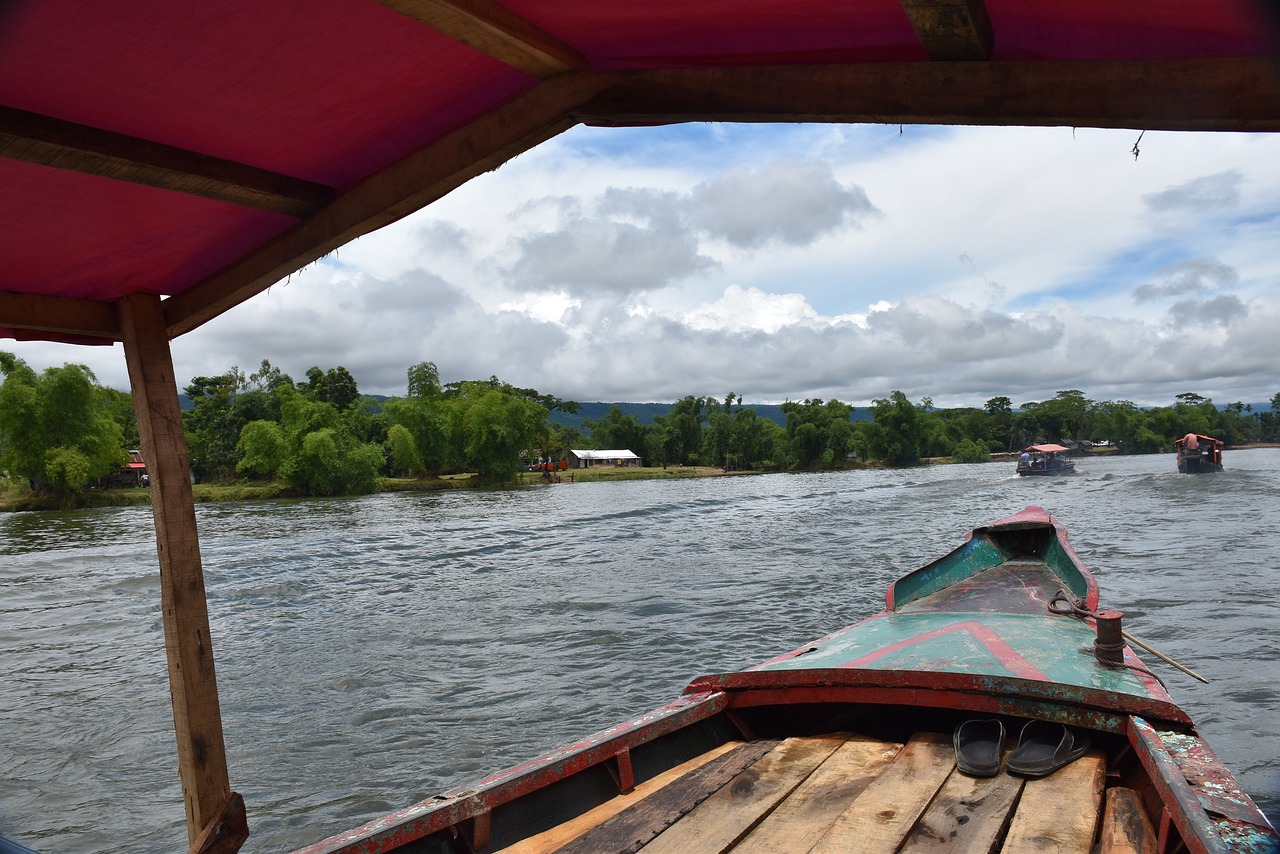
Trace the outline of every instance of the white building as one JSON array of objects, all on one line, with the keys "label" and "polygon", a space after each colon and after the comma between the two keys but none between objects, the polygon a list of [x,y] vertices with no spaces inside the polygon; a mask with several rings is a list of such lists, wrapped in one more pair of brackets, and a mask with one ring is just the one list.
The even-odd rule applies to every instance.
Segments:
[{"label": "white building", "polygon": [[569,468],[584,468],[596,466],[632,466],[637,467],[641,465],[641,458],[629,450],[569,450]]}]

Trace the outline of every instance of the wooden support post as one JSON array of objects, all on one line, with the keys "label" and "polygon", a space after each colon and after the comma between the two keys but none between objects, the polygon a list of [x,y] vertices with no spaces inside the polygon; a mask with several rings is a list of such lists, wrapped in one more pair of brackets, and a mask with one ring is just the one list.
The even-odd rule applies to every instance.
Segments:
[{"label": "wooden support post", "polygon": [[[185,803],[189,845],[204,847],[209,824],[226,820],[225,806],[238,801],[230,790],[194,505],[178,393],[160,297],[136,293],[119,301],[119,315],[143,454],[149,476],[161,577],[163,619],[180,773]],[[218,851],[235,852],[249,835],[241,807],[237,828],[224,827],[218,834]]]}]

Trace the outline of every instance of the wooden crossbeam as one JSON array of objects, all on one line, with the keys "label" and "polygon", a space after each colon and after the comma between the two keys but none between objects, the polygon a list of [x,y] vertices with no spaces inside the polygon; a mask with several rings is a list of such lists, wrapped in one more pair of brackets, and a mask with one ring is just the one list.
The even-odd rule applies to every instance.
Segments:
[{"label": "wooden crossbeam", "polygon": [[646,125],[701,121],[768,122],[810,122],[1088,127],[1191,131],[1280,131],[1280,63],[1273,57],[1230,57],[1201,60],[958,62],[914,62],[813,66],[660,69],[616,72],[616,83],[575,113],[584,124],[602,126]]},{"label": "wooden crossbeam", "polygon": [[104,338],[104,343],[120,339],[121,335],[115,304],[89,300],[0,291],[0,328],[25,329],[78,337]]},{"label": "wooden crossbeam", "polygon": [[589,71],[589,62],[580,52],[492,0],[380,0],[383,4],[448,36],[529,74],[544,79],[569,70]]},{"label": "wooden crossbeam", "polygon": [[18,109],[0,106],[0,157],[155,187],[301,218],[316,210],[332,198],[332,188],[231,161]]},{"label": "wooden crossbeam", "polygon": [[902,0],[902,5],[921,43],[930,59],[935,61],[984,60],[990,57],[994,41],[994,35],[984,0]]}]

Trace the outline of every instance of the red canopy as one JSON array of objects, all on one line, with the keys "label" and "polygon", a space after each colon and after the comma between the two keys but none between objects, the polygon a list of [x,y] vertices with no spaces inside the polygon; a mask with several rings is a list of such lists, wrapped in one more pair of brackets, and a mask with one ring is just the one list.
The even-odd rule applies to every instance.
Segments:
[{"label": "red canopy", "polygon": [[1280,86],[1274,22],[1247,0],[1116,2],[1112,0],[721,0],[602,3],[597,0],[308,0],[88,3],[78,0],[16,0],[0,12],[0,336],[105,343],[121,339],[115,300],[136,292],[165,295],[165,325],[171,338],[197,326],[348,241],[424,206],[469,179],[577,123],[623,125],[699,120],[954,123],[1273,131],[1280,127]]}]

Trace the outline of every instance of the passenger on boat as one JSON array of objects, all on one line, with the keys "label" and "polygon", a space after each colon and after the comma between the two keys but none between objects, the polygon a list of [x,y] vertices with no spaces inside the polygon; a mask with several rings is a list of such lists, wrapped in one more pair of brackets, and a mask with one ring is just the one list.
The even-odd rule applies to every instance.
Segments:
[{"label": "passenger on boat", "polygon": [[1031,460],[1031,456],[1029,452],[1023,451],[1020,456],[1019,461],[1021,466],[1028,467]]},{"label": "passenger on boat", "polygon": [[1189,432],[1184,438],[1184,447],[1188,450],[1198,450],[1198,440],[1197,435],[1193,432]]}]

